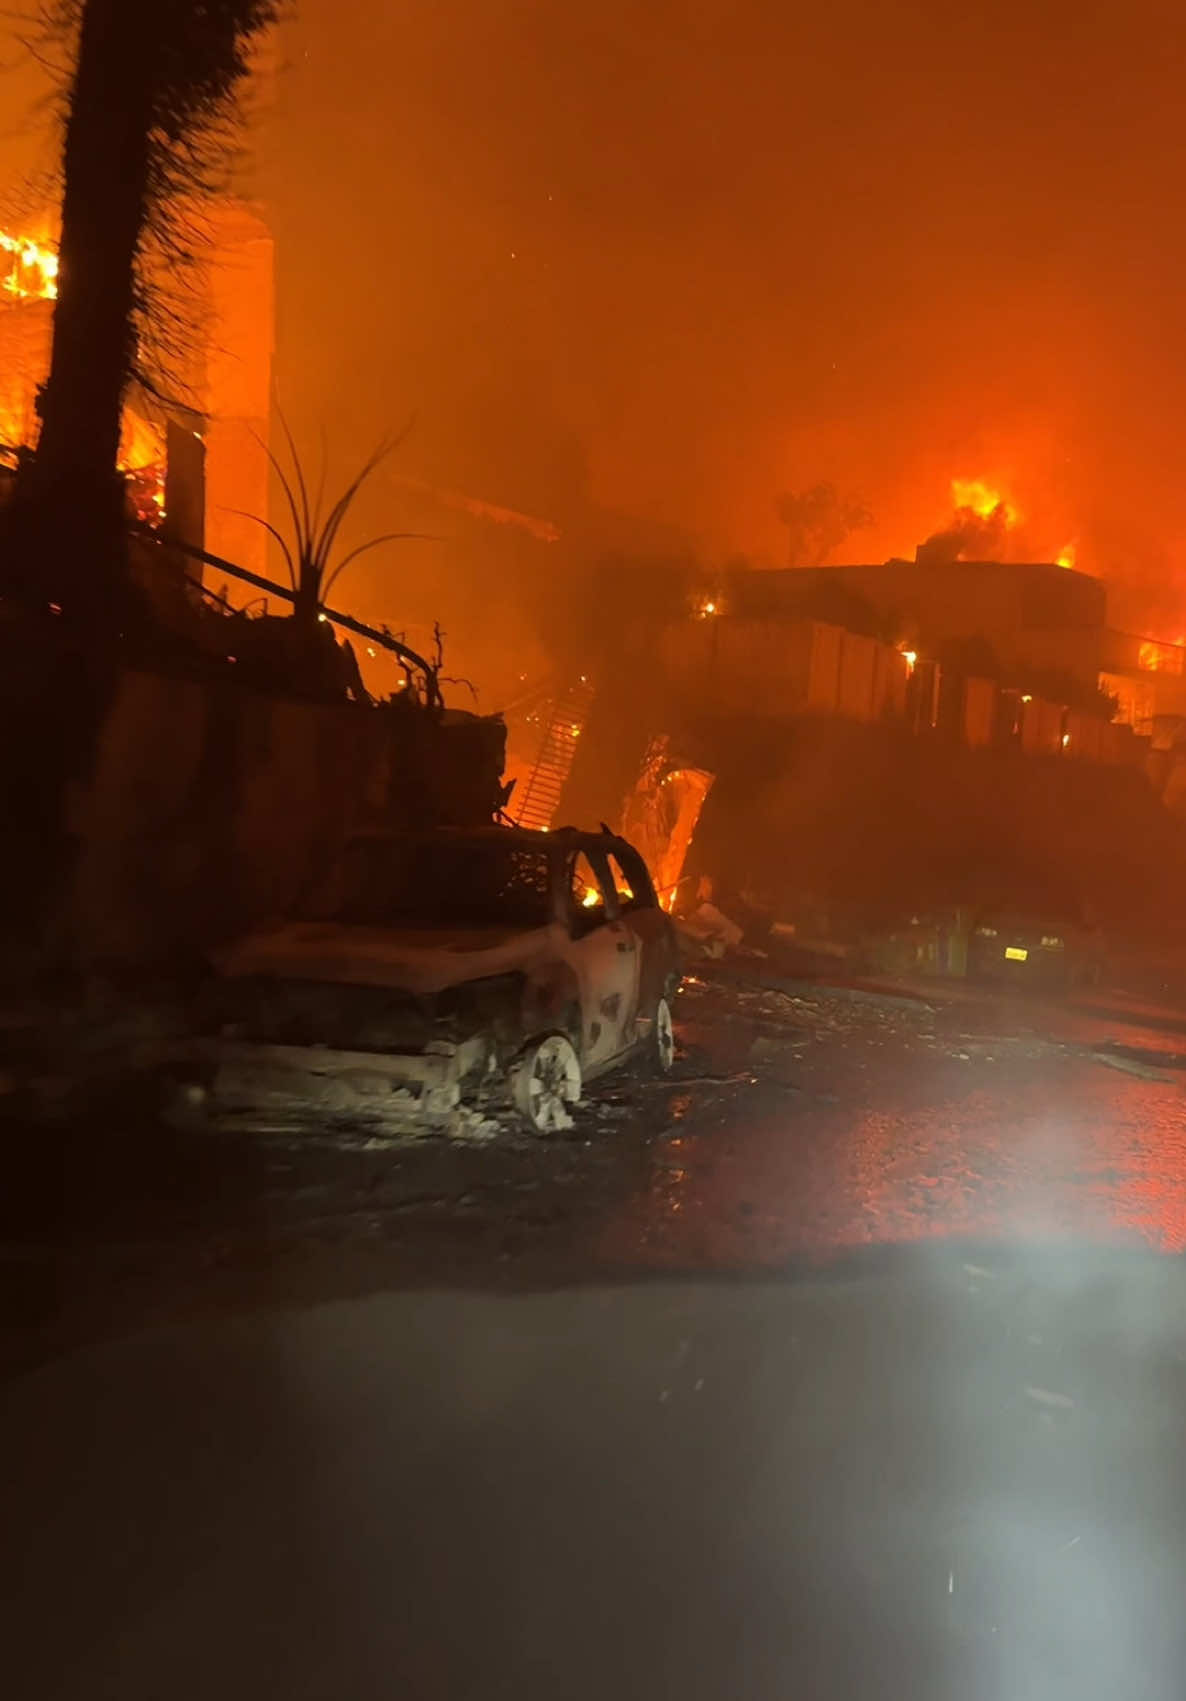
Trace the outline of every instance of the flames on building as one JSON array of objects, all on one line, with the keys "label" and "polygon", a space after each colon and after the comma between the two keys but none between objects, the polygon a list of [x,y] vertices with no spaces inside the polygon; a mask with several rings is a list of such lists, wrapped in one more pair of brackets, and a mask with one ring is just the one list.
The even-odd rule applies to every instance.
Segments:
[{"label": "flames on building", "polygon": [[[40,425],[35,395],[49,364],[53,306],[58,294],[58,257],[52,245],[10,232],[0,230],[0,266],[3,270],[4,309],[0,335],[4,366],[0,387],[0,456],[12,468],[23,452],[35,448]],[[166,455],[166,425],[132,400],[124,407],[118,468],[124,474],[129,510],[139,522],[156,527],[165,519]]]},{"label": "flames on building", "polygon": [[1012,535],[1021,523],[1021,513],[1004,493],[984,480],[956,478],[951,481],[952,515],[946,525],[932,534],[919,547],[919,558],[933,563],[1008,558]]},{"label": "flames on building", "polygon": [[57,298],[59,264],[56,250],[28,238],[0,230],[0,267],[3,271],[3,291],[18,300],[53,300]]},{"label": "flames on building", "polygon": [[999,520],[1007,530],[1016,527],[1021,518],[1020,513],[1002,492],[980,479],[953,479],[951,485],[952,502],[957,515],[970,514],[980,521]]},{"label": "flames on building", "polygon": [[952,510],[949,520],[919,546],[920,558],[934,563],[979,560],[1052,560],[1068,570],[1077,566],[1078,548],[1073,539],[1051,550],[1049,535],[1039,535],[1044,528],[1032,526],[1004,484],[983,478],[956,477],[950,483]]},{"label": "flames on building", "polygon": [[[129,512],[136,520],[157,529],[165,520],[171,426],[201,441],[196,511],[202,535],[189,540],[260,574],[267,571],[266,533],[258,521],[267,519],[269,476],[266,450],[274,337],[272,238],[254,211],[229,199],[209,206],[203,220],[213,234],[202,337],[196,336],[189,383],[192,404],[167,408],[138,386],[132,386],[124,407],[118,465],[124,477]],[[22,454],[36,447],[39,428],[37,392],[49,368],[54,303],[58,294],[59,260],[52,240],[0,230],[0,463],[13,470]]]}]

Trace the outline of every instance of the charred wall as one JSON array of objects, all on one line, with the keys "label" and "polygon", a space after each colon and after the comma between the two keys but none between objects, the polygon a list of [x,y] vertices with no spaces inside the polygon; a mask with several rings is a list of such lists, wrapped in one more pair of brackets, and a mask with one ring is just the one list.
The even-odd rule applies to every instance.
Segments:
[{"label": "charred wall", "polygon": [[289,909],[305,885],[321,871],[351,830],[361,825],[460,826],[490,823],[497,806],[506,730],[498,718],[447,712],[442,716],[400,702],[380,707],[291,701],[219,683],[127,671],[122,678],[101,738],[93,778],[78,802],[73,825],[82,845],[74,892],[75,921],[85,953],[97,959],[143,959],[203,945]]},{"label": "charred wall", "polygon": [[912,736],[899,726],[804,717],[794,722],[761,723],[751,718],[704,723],[698,730],[698,745],[717,776],[693,843],[689,867],[712,873],[724,888],[765,890],[775,902],[808,894],[839,904],[873,924],[930,906],[1072,895],[1113,926],[1151,932],[1186,917],[1179,877],[1186,836],[1137,766],[1088,764],[997,749],[970,749]]},{"label": "charred wall", "polygon": [[985,640],[1007,665],[1026,665],[1035,650],[1044,664],[1063,668],[1090,685],[1099,671],[1102,638],[1107,616],[1107,591],[1101,580],[1055,564],[990,561],[931,561],[923,559],[743,575],[730,588],[730,606],[735,613],[757,619],[791,619],[808,607],[822,612],[820,616],[865,631],[877,626],[879,635],[894,643],[905,641],[929,654],[952,641]]}]

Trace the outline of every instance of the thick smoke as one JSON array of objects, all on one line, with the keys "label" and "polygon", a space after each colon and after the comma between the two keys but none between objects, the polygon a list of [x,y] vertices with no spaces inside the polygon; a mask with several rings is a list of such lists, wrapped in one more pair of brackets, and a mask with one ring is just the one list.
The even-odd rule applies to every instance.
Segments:
[{"label": "thick smoke", "polygon": [[1006,504],[1002,501],[985,515],[970,507],[957,507],[949,526],[933,534],[917,547],[918,560],[934,563],[950,563],[960,560],[994,560],[1006,558],[1010,552],[1008,513]]}]

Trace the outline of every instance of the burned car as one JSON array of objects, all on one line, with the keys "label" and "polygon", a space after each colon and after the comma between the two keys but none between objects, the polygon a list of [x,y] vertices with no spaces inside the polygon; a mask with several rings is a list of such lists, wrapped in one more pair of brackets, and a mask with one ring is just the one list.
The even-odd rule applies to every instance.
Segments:
[{"label": "burned car", "polygon": [[646,1047],[659,1070],[669,1069],[673,1057],[672,1000],[680,977],[675,932],[658,902],[644,861],[628,843],[610,833],[492,828],[420,835],[373,831],[352,837],[329,875],[290,921],[252,934],[219,951],[199,1009],[201,1068],[184,1084],[187,1102],[218,1110],[280,1107],[323,1114],[358,1113],[424,1126],[451,1126],[511,1106],[541,1134],[567,1126],[584,1083]]}]

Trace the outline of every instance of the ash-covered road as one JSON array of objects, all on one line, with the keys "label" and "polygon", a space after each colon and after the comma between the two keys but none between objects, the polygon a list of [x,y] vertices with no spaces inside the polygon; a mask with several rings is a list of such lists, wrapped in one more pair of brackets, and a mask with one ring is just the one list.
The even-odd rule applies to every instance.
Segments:
[{"label": "ash-covered road", "polygon": [[544,1142],[508,1128],[486,1144],[388,1140],[360,1128],[179,1135],[149,1124],[6,1131],[10,1183],[0,1210],[0,1248],[7,1268],[7,1361],[19,1368],[81,1341],[179,1317],[320,1300],[405,1286],[529,1287],[611,1280],[661,1273],[756,1275],[864,1248],[945,1239],[973,1247],[1065,1241],[1180,1252],[1186,1240],[1186,1038],[1171,1012],[1149,1027],[1139,1010],[1083,1009],[937,992],[920,997],[835,986],[762,986],[708,971],[691,978],[680,998],[681,1059],[670,1082],[629,1073],[603,1082],[569,1136]]},{"label": "ash-covered road", "polygon": [[677,1269],[769,1269],[804,1256],[939,1237],[985,1242],[1081,1239],[1179,1252],[1186,1243],[1186,1063],[1181,1038],[1100,1012],[984,999],[937,1004],[804,992],[797,996],[692,983],[683,997],[684,1033],[714,1054],[718,1069],[743,1077],[711,1105],[691,1091],[671,1097],[672,1127],[655,1137],[649,1183],[604,1226],[603,1256]]}]

